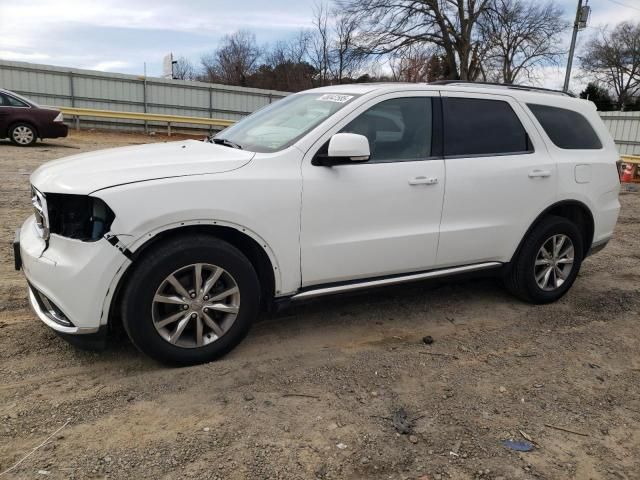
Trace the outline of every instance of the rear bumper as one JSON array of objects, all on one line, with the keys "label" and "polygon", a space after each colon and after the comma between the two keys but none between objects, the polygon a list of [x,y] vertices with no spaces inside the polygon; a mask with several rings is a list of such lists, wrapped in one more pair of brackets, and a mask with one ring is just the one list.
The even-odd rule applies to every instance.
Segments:
[{"label": "rear bumper", "polygon": [[54,138],[67,137],[68,133],[68,127],[66,124],[59,122],[52,122],[52,123],[40,126],[38,130],[39,136],[41,138]]}]

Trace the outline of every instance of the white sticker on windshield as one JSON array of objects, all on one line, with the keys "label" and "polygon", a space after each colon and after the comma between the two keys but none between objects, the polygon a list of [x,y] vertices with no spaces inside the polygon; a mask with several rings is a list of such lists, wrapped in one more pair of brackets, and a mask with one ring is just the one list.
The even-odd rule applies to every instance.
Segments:
[{"label": "white sticker on windshield", "polygon": [[316,100],[323,101],[327,101],[340,103],[344,103],[354,97],[351,95],[329,94],[325,94],[320,97]]}]

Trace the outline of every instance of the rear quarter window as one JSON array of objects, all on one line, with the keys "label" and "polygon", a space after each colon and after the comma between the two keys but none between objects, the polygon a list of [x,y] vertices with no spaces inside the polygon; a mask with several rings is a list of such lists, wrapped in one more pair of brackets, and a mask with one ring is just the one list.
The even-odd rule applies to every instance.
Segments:
[{"label": "rear quarter window", "polygon": [[28,107],[28,105],[12,96],[4,94],[0,94],[0,106],[15,107]]},{"label": "rear quarter window", "polygon": [[602,149],[602,144],[593,128],[587,119],[581,113],[566,109],[544,105],[534,104],[526,104],[543,128],[553,143],[558,147],[564,149]]}]

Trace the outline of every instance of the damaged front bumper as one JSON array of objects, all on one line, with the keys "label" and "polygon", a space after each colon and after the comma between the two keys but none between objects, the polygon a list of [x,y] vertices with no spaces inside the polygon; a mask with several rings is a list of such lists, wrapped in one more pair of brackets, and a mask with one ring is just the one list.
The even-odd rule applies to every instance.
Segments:
[{"label": "damaged front bumper", "polygon": [[31,306],[38,318],[51,328],[64,336],[98,334],[102,332],[107,323],[109,311],[108,299],[111,284],[117,273],[127,259],[105,239],[89,242],[71,239],[52,234],[46,243],[39,235],[34,217],[32,216],[25,221],[14,244],[16,255],[16,268],[21,267],[29,285],[29,298]]}]

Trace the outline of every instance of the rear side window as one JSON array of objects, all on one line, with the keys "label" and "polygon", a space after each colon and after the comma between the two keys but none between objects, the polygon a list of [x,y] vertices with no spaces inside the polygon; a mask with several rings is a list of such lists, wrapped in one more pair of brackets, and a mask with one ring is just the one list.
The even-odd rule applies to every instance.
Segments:
[{"label": "rear side window", "polygon": [[26,107],[29,105],[27,105],[23,102],[9,95],[1,94],[0,95],[0,105],[4,106],[15,107]]},{"label": "rear side window", "polygon": [[497,100],[445,97],[443,101],[444,129],[444,146],[445,156],[467,157],[526,153],[534,151],[529,138],[522,124],[508,102]]},{"label": "rear side window", "polygon": [[599,138],[586,118],[579,113],[571,110],[543,105],[533,104],[527,104],[527,105],[552,141],[558,147],[564,149],[601,149],[602,145]]}]

